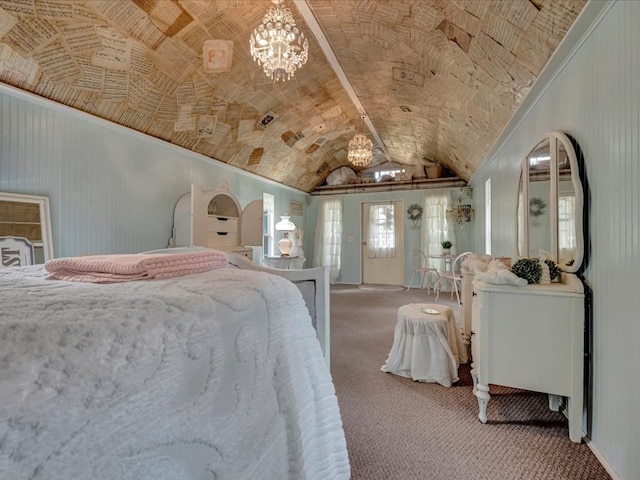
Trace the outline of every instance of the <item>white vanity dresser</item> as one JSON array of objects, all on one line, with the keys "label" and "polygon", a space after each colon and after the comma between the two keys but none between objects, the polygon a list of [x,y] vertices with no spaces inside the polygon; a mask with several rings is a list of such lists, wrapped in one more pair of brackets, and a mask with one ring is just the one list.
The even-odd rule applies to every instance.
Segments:
[{"label": "white vanity dresser", "polygon": [[500,385],[549,394],[549,407],[555,411],[562,407],[569,420],[569,437],[574,442],[581,442],[583,436],[586,306],[584,285],[577,275],[583,267],[585,236],[583,208],[583,190],[580,172],[583,162],[578,160],[574,141],[561,132],[550,132],[523,159],[517,202],[515,248],[518,258],[538,258],[541,254],[555,263],[562,270],[560,281],[544,284],[537,283],[521,286],[483,282],[468,274],[462,283],[465,332],[469,331],[472,359],[473,391],[478,400],[480,422],[487,423],[487,405],[490,399],[490,384]]},{"label": "white vanity dresser", "polygon": [[538,284],[524,286],[496,285],[474,280],[473,287],[471,343],[472,347],[474,392],[479,402],[479,418],[484,424],[487,420],[487,404],[490,398],[490,384],[494,384],[551,394],[548,401],[552,410],[559,410],[559,396],[567,398],[570,440],[580,442],[582,437],[584,333],[584,292],[582,284],[574,274],[564,274],[566,283]]}]

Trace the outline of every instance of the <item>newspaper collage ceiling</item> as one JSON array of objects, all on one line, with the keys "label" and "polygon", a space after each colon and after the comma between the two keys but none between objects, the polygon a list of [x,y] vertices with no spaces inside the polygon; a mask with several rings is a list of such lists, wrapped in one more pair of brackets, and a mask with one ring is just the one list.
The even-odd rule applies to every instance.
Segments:
[{"label": "newspaper collage ceiling", "polygon": [[[373,166],[389,161],[409,166],[420,165],[424,157],[436,162],[468,181],[527,94],[587,0],[284,0],[309,42],[309,58],[291,80],[276,83],[267,77],[249,54],[249,36],[272,4],[270,0],[0,0],[0,81],[10,85],[172,143],[219,161],[307,192],[322,184],[329,173],[348,164],[348,142],[359,129],[363,108],[377,138],[383,143],[376,146]],[[310,12],[330,47],[327,55],[300,13],[303,8]],[[220,46],[215,62],[203,61],[203,44]],[[334,55],[352,90],[347,89],[330,56]]]}]

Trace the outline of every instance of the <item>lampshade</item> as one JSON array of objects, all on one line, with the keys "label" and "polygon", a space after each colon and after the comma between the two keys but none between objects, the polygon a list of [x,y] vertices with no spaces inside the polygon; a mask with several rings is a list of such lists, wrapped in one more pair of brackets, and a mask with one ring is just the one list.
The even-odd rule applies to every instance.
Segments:
[{"label": "lampshade", "polygon": [[280,216],[281,220],[280,221],[276,223],[275,228],[277,231],[283,231],[287,232],[295,230],[296,226],[293,222],[290,221],[290,216]]}]

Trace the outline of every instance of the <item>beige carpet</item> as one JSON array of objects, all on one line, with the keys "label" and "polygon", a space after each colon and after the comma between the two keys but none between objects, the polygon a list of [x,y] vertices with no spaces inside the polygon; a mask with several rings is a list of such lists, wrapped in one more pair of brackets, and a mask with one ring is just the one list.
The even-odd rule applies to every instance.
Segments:
[{"label": "beige carpet", "polygon": [[[492,387],[488,411],[489,422],[485,424],[479,423],[477,399],[473,396],[469,365],[461,365],[459,372],[460,380],[449,388],[430,383],[422,383],[380,371],[391,348],[398,306],[413,302],[435,302],[434,297],[418,289],[398,292],[365,291],[353,286],[333,286],[331,292],[331,312],[332,372],[343,419],[352,470],[352,479],[378,480],[505,480],[509,479],[590,480],[611,479],[585,444],[574,444],[569,440],[567,422],[563,415],[549,410],[546,395],[501,387]],[[439,302],[458,307],[446,292]]]},{"label": "beige carpet", "polygon": [[405,288],[401,286],[389,285],[367,284],[362,284],[357,287],[362,290],[375,291],[384,291],[388,292],[401,291]]}]

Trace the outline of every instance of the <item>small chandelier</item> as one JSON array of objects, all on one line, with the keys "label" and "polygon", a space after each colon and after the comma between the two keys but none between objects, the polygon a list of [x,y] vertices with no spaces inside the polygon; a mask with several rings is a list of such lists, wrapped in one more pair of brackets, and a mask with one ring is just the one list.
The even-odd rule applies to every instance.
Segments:
[{"label": "small chandelier", "polygon": [[[355,166],[360,167],[364,167],[369,165],[372,159],[372,149],[373,145],[372,141],[361,132],[359,132],[351,139],[349,143],[348,160]],[[360,118],[364,119],[364,115]]]},{"label": "small chandelier", "polygon": [[282,7],[283,0],[272,0],[276,7],[271,6],[264,16],[262,24],[255,28],[249,40],[250,52],[253,58],[258,64],[263,66],[264,73],[275,82],[287,80],[294,76],[295,70],[306,63],[308,56],[308,42],[303,33],[296,27],[294,18],[289,8]]}]

